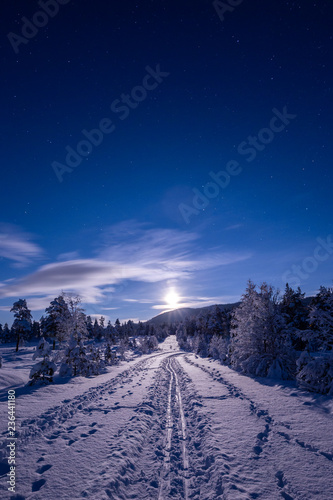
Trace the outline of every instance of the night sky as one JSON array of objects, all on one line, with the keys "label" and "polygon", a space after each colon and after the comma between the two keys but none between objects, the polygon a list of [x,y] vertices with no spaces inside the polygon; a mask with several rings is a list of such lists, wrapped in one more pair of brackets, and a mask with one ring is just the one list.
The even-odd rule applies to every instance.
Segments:
[{"label": "night sky", "polygon": [[311,295],[322,285],[331,286],[333,277],[332,177],[332,1],[245,0],[213,1],[151,1],[53,0],[49,2],[3,0],[0,19],[2,63],[0,241],[0,322],[12,322],[11,305],[18,299],[24,297],[38,320],[51,300],[62,291],[81,294],[87,313],[112,319],[147,319],[175,305],[192,307],[238,301],[249,278],[258,283],[266,281],[283,291],[286,281]]}]

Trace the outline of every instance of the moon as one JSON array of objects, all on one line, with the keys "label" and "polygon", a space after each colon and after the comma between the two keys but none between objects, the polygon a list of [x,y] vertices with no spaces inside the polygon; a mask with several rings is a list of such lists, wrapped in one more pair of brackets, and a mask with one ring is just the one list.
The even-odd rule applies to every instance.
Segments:
[{"label": "moon", "polygon": [[166,296],[165,297],[165,301],[170,308],[176,308],[180,299],[179,295],[173,290],[169,290]]}]

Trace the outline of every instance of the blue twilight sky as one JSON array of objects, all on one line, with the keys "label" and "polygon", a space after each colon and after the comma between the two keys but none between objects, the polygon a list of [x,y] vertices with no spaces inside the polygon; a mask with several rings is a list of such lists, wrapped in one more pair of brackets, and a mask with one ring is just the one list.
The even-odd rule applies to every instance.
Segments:
[{"label": "blue twilight sky", "polygon": [[173,305],[165,297],[173,290],[180,306],[196,306],[238,301],[249,278],[258,283],[266,281],[283,290],[286,280],[311,295],[322,285],[331,286],[333,277],[332,177],[332,2],[324,1],[259,0],[232,2],[169,0],[107,2],[100,0],[2,1],[1,30],[2,77],[0,255],[0,322],[12,322],[11,305],[19,298],[25,298],[37,320],[52,299],[62,291],[81,294],[87,313],[112,319],[148,319]]}]

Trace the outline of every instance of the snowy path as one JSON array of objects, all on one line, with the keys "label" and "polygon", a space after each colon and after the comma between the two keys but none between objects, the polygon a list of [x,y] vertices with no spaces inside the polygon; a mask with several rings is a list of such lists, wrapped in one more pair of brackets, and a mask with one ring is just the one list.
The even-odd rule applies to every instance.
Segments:
[{"label": "snowy path", "polygon": [[162,351],[124,365],[116,375],[108,374],[100,385],[89,386],[74,397],[65,399],[33,416],[22,420],[18,450],[17,497],[7,496],[4,476],[0,481],[0,497],[6,499],[26,500],[131,499],[161,500],[165,499],[240,500],[259,499],[328,500],[333,498],[333,407],[331,399],[312,395],[298,390],[291,385],[276,385],[242,376],[216,362],[179,351],[174,338],[168,338],[162,346]]},{"label": "snowy path", "polygon": [[166,369],[170,375],[168,398],[168,403],[166,415],[166,431],[165,460],[165,469],[162,473],[158,499],[161,500],[168,497],[171,491],[171,474],[170,465],[172,445],[172,434],[174,423],[172,404],[172,399],[173,391],[177,404],[180,418],[181,434],[180,438],[182,451],[183,463],[183,499],[188,500],[188,477],[189,463],[187,445],[187,440],[186,421],[185,419],[180,386],[178,379],[177,373],[174,367],[174,358],[170,356],[167,360],[166,365]]}]

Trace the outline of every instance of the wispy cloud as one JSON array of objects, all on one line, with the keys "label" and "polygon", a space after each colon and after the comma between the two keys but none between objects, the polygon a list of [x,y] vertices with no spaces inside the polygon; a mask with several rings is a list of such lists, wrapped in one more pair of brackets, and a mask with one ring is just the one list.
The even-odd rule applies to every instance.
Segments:
[{"label": "wispy cloud", "polygon": [[154,303],[154,301],[150,299],[138,299],[124,298],[123,301],[125,302],[136,303],[147,304]]},{"label": "wispy cloud", "polygon": [[77,251],[71,251],[73,252],[68,252],[60,254],[57,258],[57,260],[62,261],[72,260],[75,259],[79,258],[79,252]]},{"label": "wispy cloud", "polygon": [[[186,280],[193,277],[196,272],[232,264],[250,258],[249,253],[235,253],[220,251],[216,248],[211,252],[203,252],[200,248],[200,239],[198,234],[168,229],[152,229],[143,224],[128,221],[109,228],[100,247],[96,252],[97,257],[88,259],[72,259],[53,263],[42,266],[37,271],[18,280],[0,283],[0,298],[13,297],[36,298],[44,308],[44,299],[55,296],[63,291],[77,293],[82,296],[83,302],[92,304],[101,303],[114,288],[122,282],[132,281],[144,283],[171,282],[175,280]],[[154,302],[140,296],[136,299],[122,297],[122,300],[135,301],[148,304]]]},{"label": "wispy cloud", "polygon": [[19,227],[10,224],[0,223],[0,258],[8,259],[15,262],[14,267],[23,267],[35,259],[40,258],[43,254],[43,250],[36,244],[30,241],[33,237],[33,236],[22,231]]}]

